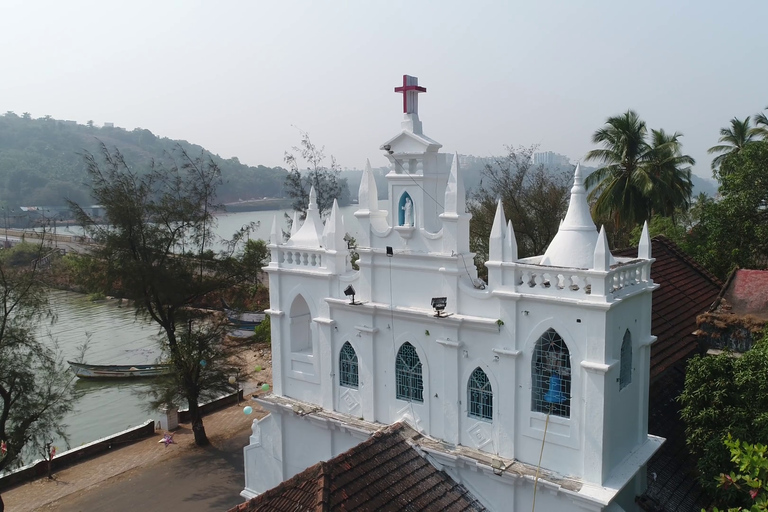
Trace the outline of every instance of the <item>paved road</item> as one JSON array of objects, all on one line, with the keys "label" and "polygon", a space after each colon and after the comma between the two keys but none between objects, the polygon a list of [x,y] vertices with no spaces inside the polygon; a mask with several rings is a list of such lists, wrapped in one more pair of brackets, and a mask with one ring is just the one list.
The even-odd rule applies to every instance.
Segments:
[{"label": "paved road", "polygon": [[95,488],[66,497],[50,505],[47,509],[65,512],[107,511],[116,512],[138,512],[183,510],[187,512],[223,512],[246,500],[239,496],[244,486],[243,447],[248,444],[250,432],[249,428],[228,439],[217,443],[218,447],[210,446],[205,449],[195,449],[142,470],[134,470],[107,481]]}]

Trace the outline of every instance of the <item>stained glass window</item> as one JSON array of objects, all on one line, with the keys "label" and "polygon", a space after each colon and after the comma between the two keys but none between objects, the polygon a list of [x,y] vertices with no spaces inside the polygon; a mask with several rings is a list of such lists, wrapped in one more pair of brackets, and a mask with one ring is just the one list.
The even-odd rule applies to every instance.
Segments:
[{"label": "stained glass window", "polygon": [[557,416],[570,417],[571,381],[571,365],[569,351],[563,339],[554,329],[550,328],[542,334],[535,346],[532,362],[532,410],[537,412],[550,413]]},{"label": "stained glass window", "polygon": [[423,391],[422,364],[415,349],[408,341],[402,345],[398,351],[396,361],[396,398],[410,401],[423,402]]},{"label": "stained glass window", "polygon": [[353,388],[357,389],[359,380],[358,375],[358,359],[355,351],[349,342],[345,342],[341,349],[339,358],[340,368],[339,377],[341,386]]},{"label": "stained glass window", "polygon": [[625,333],[621,347],[620,358],[620,389],[622,389],[632,382],[632,350],[631,335],[628,329]]},{"label": "stained glass window", "polygon": [[492,404],[493,398],[492,387],[486,374],[482,369],[478,367],[472,373],[469,379],[467,388],[468,398],[468,416],[471,417],[486,420],[492,420],[493,405]]}]

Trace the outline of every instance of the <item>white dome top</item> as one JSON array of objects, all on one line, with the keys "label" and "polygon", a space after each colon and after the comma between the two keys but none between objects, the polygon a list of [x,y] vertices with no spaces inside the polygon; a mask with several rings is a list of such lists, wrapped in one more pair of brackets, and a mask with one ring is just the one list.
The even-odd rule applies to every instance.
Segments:
[{"label": "white dome top", "polygon": [[592,219],[587,199],[579,164],[577,164],[574,176],[574,181],[568,210],[564,220],[541,260],[540,265],[588,269],[594,267],[594,257],[595,249],[598,239],[598,231]]}]

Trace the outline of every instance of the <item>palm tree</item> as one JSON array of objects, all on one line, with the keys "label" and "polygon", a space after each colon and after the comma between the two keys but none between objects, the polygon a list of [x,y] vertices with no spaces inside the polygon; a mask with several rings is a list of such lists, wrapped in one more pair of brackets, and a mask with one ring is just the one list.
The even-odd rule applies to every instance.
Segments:
[{"label": "palm tree", "polygon": [[737,154],[744,146],[752,142],[759,133],[759,129],[752,128],[750,125],[750,116],[748,116],[742,121],[735,117],[731,121],[731,128],[721,128],[720,133],[721,137],[717,141],[721,143],[708,149],[708,154],[721,153],[713,159],[711,166],[713,171],[717,169],[727,157],[733,154]]},{"label": "palm tree", "polygon": [[691,166],[695,164],[695,160],[688,155],[682,155],[682,145],[679,139],[683,135],[678,132],[669,135],[663,130],[651,130],[651,145],[650,158],[646,165],[652,181],[651,188],[648,195],[651,208],[649,214],[654,213],[675,218],[674,214],[677,209],[687,210],[690,206],[693,185],[691,179]]},{"label": "palm tree", "polygon": [[585,161],[598,160],[602,166],[586,178],[585,183],[590,192],[588,197],[590,201],[594,201],[593,212],[596,217],[612,218],[617,230],[622,226],[633,226],[645,220],[650,209],[647,193],[652,186],[652,180],[644,164],[650,160],[652,149],[645,140],[647,132],[646,125],[633,110],[628,110],[626,113],[608,118],[604,127],[597,130],[592,137],[593,143],[601,144],[603,148],[590,151],[585,156]]},{"label": "palm tree", "polygon": [[[755,128],[753,129],[756,135],[760,136],[764,140],[768,140],[768,118],[765,113],[762,112],[755,115]],[[768,105],[765,109],[768,110]]]}]

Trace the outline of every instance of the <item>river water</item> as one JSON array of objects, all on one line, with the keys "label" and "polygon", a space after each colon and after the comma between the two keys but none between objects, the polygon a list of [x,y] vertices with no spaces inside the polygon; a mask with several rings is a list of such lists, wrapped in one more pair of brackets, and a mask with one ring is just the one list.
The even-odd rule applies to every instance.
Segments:
[{"label": "river water", "polygon": [[[66,359],[75,359],[79,353],[79,347],[90,336],[89,346],[84,361],[93,364],[140,364],[156,362],[160,354],[156,326],[136,318],[132,307],[121,306],[117,301],[109,300],[92,302],[84,295],[71,292],[53,291],[50,298],[58,319],[53,325],[41,325],[37,334],[55,338]],[[79,397],[73,412],[63,420],[69,434],[71,446],[75,447],[143,423],[148,419],[159,419],[158,411],[147,411],[146,400],[140,394],[151,386],[150,381],[142,380],[121,382],[76,380],[75,387]],[[218,217],[217,235],[227,239],[236,231],[251,221],[259,226],[250,234],[251,238],[269,239],[273,218],[277,218],[279,227],[287,231],[286,211],[262,211],[225,214]],[[348,232],[354,236],[359,236],[360,226],[353,214],[358,205],[351,205],[340,209]],[[58,227],[58,234],[82,234],[80,227]],[[64,449],[64,444],[59,440],[54,443],[60,451]]]}]

